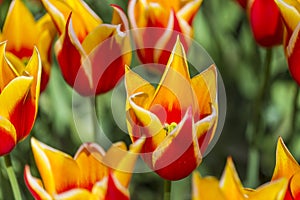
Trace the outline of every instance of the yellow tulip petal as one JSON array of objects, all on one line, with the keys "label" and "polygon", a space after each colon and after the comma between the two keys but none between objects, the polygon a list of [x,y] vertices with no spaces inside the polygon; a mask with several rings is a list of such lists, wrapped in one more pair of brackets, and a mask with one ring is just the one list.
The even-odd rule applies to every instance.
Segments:
[{"label": "yellow tulip petal", "polygon": [[40,179],[39,179],[32,177],[29,166],[26,165],[25,168],[24,172],[24,176],[25,182],[30,191],[35,198],[38,199],[51,200],[52,198],[45,190],[41,184],[41,183]]},{"label": "yellow tulip petal", "polygon": [[107,39],[114,36],[115,35],[117,31],[117,27],[116,25],[102,24],[101,24],[91,31],[86,37],[82,43],[82,46],[86,53],[89,54],[92,50],[98,46]]},{"label": "yellow tulip petal", "polygon": [[4,89],[1,93],[0,96],[0,105],[1,107],[0,112],[0,116],[2,116],[10,120],[10,116],[12,116],[15,111],[16,107],[21,106],[18,104],[22,104],[25,102],[23,102],[30,90],[31,85],[33,81],[33,77],[27,77],[21,76],[12,80]]},{"label": "yellow tulip petal", "polygon": [[84,143],[78,150],[74,158],[78,165],[80,169],[80,186],[81,188],[85,188],[89,190],[91,190],[94,184],[98,181],[102,180],[108,174],[108,170],[107,166],[104,165],[102,161],[103,157],[105,154],[104,150],[98,145],[94,143]]},{"label": "yellow tulip petal", "polygon": [[[150,107],[150,111],[152,106],[158,105],[162,106],[165,110],[167,114],[167,123],[171,123],[174,122],[179,123],[185,112],[189,106],[195,107],[196,103],[193,97],[194,95],[191,87],[190,74],[189,76],[188,65],[186,59],[185,51],[178,37],[175,45],[166,67],[165,71],[158,86],[154,95]],[[185,98],[188,96],[193,98]]]},{"label": "yellow tulip petal", "polygon": [[211,105],[217,103],[217,73],[215,65],[211,65],[210,67],[196,76],[192,78],[191,82],[194,92],[194,93],[197,97],[196,98],[198,101],[198,106],[197,110],[199,110],[201,119],[204,116],[210,115],[212,111],[212,109]]},{"label": "yellow tulip petal", "polygon": [[8,51],[14,51],[15,53],[19,52],[21,54],[23,53],[20,51],[28,51],[24,53],[30,55],[37,38],[35,27],[35,22],[33,16],[28,9],[21,0],[13,0],[11,4],[4,24],[3,29],[2,35],[2,39],[8,40],[7,47]]},{"label": "yellow tulip petal", "polygon": [[84,39],[87,34],[100,24],[102,23],[102,20],[88,7],[86,3],[81,0],[73,1],[68,1],[48,0],[42,0],[43,3],[46,9],[53,19],[61,35],[64,31],[64,28],[66,24],[68,18],[71,12],[72,12],[72,17],[75,23],[73,25],[75,32],[81,42]]},{"label": "yellow tulip petal", "polygon": [[36,164],[44,184],[46,191],[52,196],[73,188],[78,187],[79,177],[73,175],[76,174],[76,175],[81,171],[77,164],[72,157],[62,152],[52,148],[44,144],[33,138],[32,137],[31,144],[33,153]]},{"label": "yellow tulip petal", "polygon": [[147,0],[148,2],[160,4],[164,9],[169,10],[174,10],[176,12],[180,9],[182,1],[180,0],[167,1],[163,0]]},{"label": "yellow tulip petal", "polygon": [[7,119],[0,116],[0,137],[1,141],[0,152],[0,156],[2,156],[11,152],[15,146],[17,141],[17,138],[16,131],[12,123]]},{"label": "yellow tulip petal", "polygon": [[280,179],[278,180],[273,182],[267,183],[261,186],[254,191],[248,194],[249,200],[267,200],[265,199],[272,200],[283,200],[285,196],[286,191],[288,184],[288,183],[287,179]]},{"label": "yellow tulip petal", "polygon": [[25,68],[25,72],[23,72],[23,75],[29,75],[34,77],[33,84],[31,90],[32,99],[35,100],[36,110],[38,106],[38,102],[40,91],[41,76],[42,70],[42,64],[40,55],[38,49],[35,47],[32,55]]},{"label": "yellow tulip petal", "polygon": [[94,186],[92,190],[92,193],[98,197],[98,199],[105,199],[106,191],[107,191],[108,177],[103,177],[105,178],[100,181],[94,184]]},{"label": "yellow tulip petal", "polygon": [[208,177],[202,178],[197,170],[193,173],[192,182],[192,200],[226,200],[226,198],[224,195],[224,194],[220,188],[219,183],[219,182],[216,178],[212,177]]},{"label": "yellow tulip petal", "polygon": [[281,137],[278,140],[277,144],[276,155],[276,163],[272,178],[272,180],[275,180],[284,177],[288,179],[290,179],[296,172],[300,170],[300,167],[296,160],[293,157],[285,145]]},{"label": "yellow tulip petal", "polygon": [[203,1],[204,0],[193,0],[184,5],[177,13],[178,18],[183,19],[185,21],[189,22],[190,25],[192,21],[192,20],[196,14]]},{"label": "yellow tulip petal", "polygon": [[231,157],[228,157],[225,169],[224,169],[222,177],[220,181],[220,186],[222,190],[226,196],[227,199],[234,200],[241,200],[246,199],[243,194],[243,187],[241,183],[235,168]]},{"label": "yellow tulip petal", "polygon": [[125,85],[128,98],[129,97],[136,93],[142,92],[145,93],[145,98],[140,98],[138,99],[143,101],[141,102],[139,102],[135,101],[136,104],[143,107],[147,109],[150,105],[149,99],[151,99],[155,92],[155,88],[147,81],[145,80],[140,76],[134,72],[127,66],[125,68],[126,72],[125,75]]},{"label": "yellow tulip petal", "polygon": [[300,197],[300,171],[298,171],[298,172],[294,174],[291,178],[290,183],[290,188],[289,188],[293,197],[295,198],[293,199],[299,199]]},{"label": "yellow tulip petal", "polygon": [[89,200],[96,200],[100,198],[96,198],[98,197],[92,194],[92,193],[87,190],[83,189],[73,189],[57,195],[54,195],[54,199],[57,200],[84,200],[82,199]]},{"label": "yellow tulip petal", "polygon": [[284,21],[288,28],[293,31],[296,27],[298,24],[300,20],[300,4],[298,1],[294,0],[275,0],[276,3],[279,8]]},{"label": "yellow tulip petal", "polygon": [[131,144],[128,152],[121,151],[120,149],[111,153],[110,154],[112,147],[109,149],[104,159],[105,163],[112,161],[110,160],[118,159],[119,161],[117,165],[113,165],[117,167],[113,169],[113,175],[123,187],[128,188],[132,174],[133,171],[135,166],[135,163],[145,141],[145,137],[142,137],[136,141],[132,144]]},{"label": "yellow tulip petal", "polygon": [[[5,42],[0,42],[0,91],[2,91],[7,84],[13,79],[19,75],[18,71],[14,68],[12,66],[10,62],[7,57],[6,50],[7,41],[3,41]],[[15,59],[19,62],[22,62],[18,59]],[[23,64],[20,65],[24,66]],[[9,56],[9,53],[8,54]]]}]

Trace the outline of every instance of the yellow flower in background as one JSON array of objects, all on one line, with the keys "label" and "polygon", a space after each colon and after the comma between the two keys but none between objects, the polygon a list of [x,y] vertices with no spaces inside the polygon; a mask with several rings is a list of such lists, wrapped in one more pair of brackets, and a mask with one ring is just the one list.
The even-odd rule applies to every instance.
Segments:
[{"label": "yellow flower in background", "polygon": [[179,33],[181,36],[182,43],[187,51],[190,42],[190,38],[193,37],[193,32],[192,23],[195,16],[200,7],[202,0],[176,0],[172,1],[154,0],[130,0],[128,6],[128,16],[133,32],[134,39],[137,47],[137,53],[142,63],[157,63],[166,65],[174,44]]},{"label": "yellow flower in background", "polygon": [[135,162],[144,142],[143,138],[137,141],[131,145],[128,152],[126,146],[123,142],[114,143],[106,153],[100,146],[94,143],[84,143],[78,150],[74,158],[60,151],[50,147],[32,137],[31,144],[33,153],[37,167],[42,180],[32,177],[29,167],[26,165],[24,175],[26,184],[33,196],[37,199],[86,199],[125,200],[129,200],[129,194],[128,188]]},{"label": "yellow flower in background", "polygon": [[125,73],[124,68],[125,64],[129,65],[131,61],[131,47],[128,33],[129,27],[127,17],[120,7],[112,5],[114,10],[111,24],[105,24],[88,6],[83,0],[66,0],[62,1],[58,0],[42,0],[44,7],[51,16],[58,30],[60,37],[55,46],[55,52],[64,78],[69,85],[82,95],[86,96],[90,96],[107,92],[114,87]]},{"label": "yellow flower in background", "polygon": [[54,25],[52,22],[51,17],[47,14],[43,16],[37,21],[35,21],[34,17],[29,10],[24,4],[21,0],[13,0],[10,5],[2,30],[2,33],[0,33],[0,41],[7,41],[6,50],[7,54],[12,54],[21,61],[26,64],[30,58],[34,50],[35,45],[39,50],[42,62],[42,71],[41,88],[41,92],[45,89],[49,79],[51,66],[51,51],[52,43],[54,39],[56,32]]},{"label": "yellow flower in background", "polygon": [[8,153],[13,149],[15,145],[27,136],[30,132],[34,124],[37,113],[40,90],[41,72],[41,60],[37,49],[35,49],[30,59],[26,65],[12,54],[6,54],[6,42],[2,42],[0,45],[0,105],[0,156]]},{"label": "yellow flower in background", "polygon": [[187,176],[201,163],[203,155],[214,136],[218,118],[217,89],[217,71],[214,65],[192,78],[190,76],[184,48],[178,38],[159,84],[156,88],[137,74],[128,68],[125,77],[125,83],[127,94],[127,127],[132,140],[134,141],[141,137],[146,137],[144,148],[142,150],[143,158],[150,168],[164,178],[170,180],[176,180],[181,179]]},{"label": "yellow flower in background", "polygon": [[255,190],[249,189],[244,188],[242,185],[235,168],[232,159],[229,157],[227,160],[226,166],[221,177],[220,181],[213,177],[202,177],[196,170],[193,174],[192,183],[192,200],[247,200],[283,200],[288,183],[287,179],[281,179],[277,181],[273,182],[267,183],[259,187]]},{"label": "yellow flower in background", "polygon": [[276,152],[276,163],[272,178],[272,180],[276,180],[283,177],[289,180],[288,188],[286,192],[285,199],[286,200],[296,200],[300,198],[300,166],[291,154],[285,145],[281,137],[278,140]]}]

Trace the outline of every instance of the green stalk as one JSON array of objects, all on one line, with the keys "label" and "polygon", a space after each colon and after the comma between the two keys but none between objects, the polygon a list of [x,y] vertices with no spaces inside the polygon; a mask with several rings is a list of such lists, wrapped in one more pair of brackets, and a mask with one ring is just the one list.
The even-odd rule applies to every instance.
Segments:
[{"label": "green stalk", "polygon": [[14,197],[14,199],[19,200],[21,200],[22,199],[19,186],[17,181],[15,173],[13,169],[11,158],[10,154],[8,154],[4,156],[5,163],[6,169],[8,176],[12,189]]},{"label": "green stalk", "polygon": [[262,139],[264,132],[261,121],[262,119],[261,115],[267,91],[268,91],[270,81],[271,71],[272,49],[270,48],[266,50],[266,54],[264,66],[264,72],[262,85],[254,102],[254,111],[252,121],[252,126],[249,139],[249,144],[247,172],[246,183],[248,187],[256,187],[259,182],[259,162],[260,158],[259,153],[259,149],[260,139]]},{"label": "green stalk", "polygon": [[168,180],[164,180],[164,195],[163,199],[166,200],[170,200],[171,198],[171,186],[172,182]]},{"label": "green stalk", "polygon": [[[98,116],[97,105],[97,101],[96,97],[90,97],[90,101],[92,117],[93,131],[93,141],[95,142],[97,141],[98,127]],[[93,112],[93,111],[95,110],[95,116]]]}]

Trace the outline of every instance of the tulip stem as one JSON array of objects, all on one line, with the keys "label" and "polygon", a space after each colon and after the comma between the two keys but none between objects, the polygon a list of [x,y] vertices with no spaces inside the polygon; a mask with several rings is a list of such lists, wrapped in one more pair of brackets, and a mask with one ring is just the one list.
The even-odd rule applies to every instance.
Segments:
[{"label": "tulip stem", "polygon": [[22,199],[21,196],[20,190],[19,187],[14,170],[13,169],[11,158],[10,154],[8,154],[4,156],[5,164],[8,176],[12,189],[14,197],[14,199],[19,200],[17,199]]},{"label": "tulip stem", "polygon": [[171,183],[172,185],[171,181],[167,180],[164,180],[164,198],[162,199],[166,200],[170,200],[171,198],[170,199],[171,195]]},{"label": "tulip stem", "polygon": [[271,73],[272,48],[266,49],[266,55],[264,64],[263,68],[264,72],[262,83],[262,85],[254,101],[254,105],[252,122],[252,126],[248,140],[249,144],[248,159],[247,176],[246,181],[248,187],[254,187],[258,184],[259,180],[258,181],[259,175],[259,162],[260,158],[259,153],[259,148],[260,142],[263,138],[264,131],[262,125],[262,118],[261,114],[267,91],[268,91],[270,81]]},{"label": "tulip stem", "polygon": [[98,127],[98,116],[97,101],[96,97],[90,97],[91,113],[92,117],[93,131],[93,141],[95,142],[97,141]]}]

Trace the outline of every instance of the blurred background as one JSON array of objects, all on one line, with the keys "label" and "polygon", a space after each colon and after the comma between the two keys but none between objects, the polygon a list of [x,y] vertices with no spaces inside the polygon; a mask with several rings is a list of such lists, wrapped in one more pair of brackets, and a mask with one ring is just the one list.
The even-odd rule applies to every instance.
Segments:
[{"label": "blurred background", "polygon": [[[217,143],[210,153],[203,159],[202,163],[198,169],[203,176],[210,175],[220,178],[228,156],[232,157],[244,186],[256,188],[260,184],[270,181],[275,164],[275,150],[278,137],[281,136],[296,159],[300,159],[299,115],[298,110],[299,105],[298,86],[290,77],[282,46],[272,48],[271,73],[264,87],[265,68],[264,64],[267,50],[257,45],[253,38],[246,13],[234,0],[204,0],[202,5],[194,20],[194,39],[204,47],[216,64],[223,79],[227,97],[227,106],[226,119],[222,133]],[[88,141],[91,136],[84,133],[77,133],[78,126],[92,126],[88,119],[80,124],[75,126],[72,109],[72,89],[65,83],[53,55],[54,62],[49,84],[45,92],[40,97],[38,116],[34,127],[30,136],[22,142],[18,144],[11,154],[24,199],[33,199],[23,182],[23,171],[26,164],[30,165],[33,176],[39,176],[37,172],[30,147],[30,137],[35,137],[48,145],[63,151],[71,155],[75,154],[82,141]],[[130,188],[132,200],[140,200],[162,199],[163,181],[154,173],[133,174]],[[122,140],[130,145],[130,138],[119,127],[114,120],[111,105],[112,91],[97,97],[99,118],[102,130],[112,142]],[[126,11],[128,0],[100,1],[85,0],[92,9],[106,22],[110,22],[112,10],[109,4],[113,3],[119,5]],[[191,176],[182,180],[174,182],[172,189],[172,199],[177,200],[190,199],[191,189]],[[0,199],[13,199],[10,186],[2,160],[1,159],[0,178]],[[26,4],[38,20],[45,12],[39,0],[25,0]],[[0,6],[0,28],[3,24],[11,0],[3,0]],[[134,54],[133,66],[138,65],[139,61]],[[259,120],[259,130],[255,131],[255,120]],[[117,87],[124,87],[122,83]]]}]

